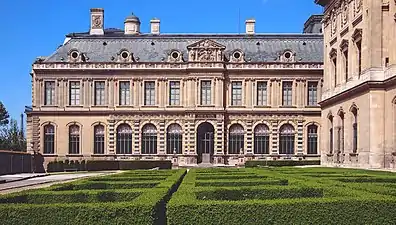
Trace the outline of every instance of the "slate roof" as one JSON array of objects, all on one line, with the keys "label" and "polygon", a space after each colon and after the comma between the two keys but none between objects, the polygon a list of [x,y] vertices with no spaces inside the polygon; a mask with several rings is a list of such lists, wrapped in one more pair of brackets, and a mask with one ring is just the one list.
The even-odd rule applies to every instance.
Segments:
[{"label": "slate roof", "polygon": [[82,53],[89,58],[88,62],[111,62],[116,61],[118,53],[123,49],[129,50],[139,62],[158,62],[167,61],[168,54],[173,50],[177,50],[183,53],[184,61],[188,61],[187,46],[204,39],[209,39],[222,45],[226,46],[225,53],[226,58],[234,51],[238,49],[244,52],[246,61],[251,62],[277,62],[279,58],[286,50],[290,50],[296,54],[295,58],[297,62],[316,63],[323,63],[323,34],[257,34],[253,35],[239,34],[162,34],[158,35],[146,34],[141,34],[136,36],[130,35],[124,35],[124,31],[117,29],[106,29],[104,35],[100,36],[93,36],[88,33],[73,33],[66,36],[71,39],[61,46],[51,55],[44,60],[44,62],[66,62],[68,58],[68,54],[70,50],[75,49]]}]

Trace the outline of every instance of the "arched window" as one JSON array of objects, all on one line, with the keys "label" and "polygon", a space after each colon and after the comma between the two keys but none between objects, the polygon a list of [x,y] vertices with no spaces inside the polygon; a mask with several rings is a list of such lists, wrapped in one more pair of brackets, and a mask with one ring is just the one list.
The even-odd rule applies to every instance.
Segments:
[{"label": "arched window", "polygon": [[288,124],[284,124],[280,129],[280,143],[279,154],[294,154],[294,149],[295,135],[295,131],[292,125]]},{"label": "arched window", "polygon": [[329,153],[332,154],[333,154],[334,143],[332,142],[334,142],[333,135],[333,116],[329,116],[328,119],[329,117],[329,128],[330,126],[329,133]]},{"label": "arched window", "polygon": [[152,124],[148,124],[144,126],[142,130],[142,154],[157,154],[157,131],[156,127]]},{"label": "arched window", "polygon": [[171,124],[167,129],[167,154],[182,154],[182,129],[180,125],[176,124]]},{"label": "arched window", "polygon": [[94,154],[104,154],[104,147],[105,143],[104,140],[105,134],[105,130],[103,125],[98,125],[94,126]]},{"label": "arched window", "polygon": [[132,131],[131,127],[127,124],[122,124],[118,126],[117,131],[117,137],[116,154],[132,154]]},{"label": "arched window", "polygon": [[352,109],[353,117],[353,150],[352,148],[353,152],[353,153],[357,153],[358,137],[358,130],[357,113],[357,109],[355,108]]},{"label": "arched window", "polygon": [[54,146],[55,130],[53,125],[49,124],[45,126],[44,127],[44,154],[53,154],[55,153]]},{"label": "arched window", "polygon": [[340,126],[337,131],[337,141],[338,153],[343,153],[344,151],[344,120],[344,113],[342,112],[339,113]]},{"label": "arched window", "polygon": [[315,125],[313,124],[308,126],[308,142],[307,147],[308,145],[308,149],[307,153],[310,154],[317,154],[318,144],[318,127]]},{"label": "arched window", "polygon": [[269,134],[270,134],[268,126],[264,124],[260,124],[256,126],[254,132],[254,154],[269,154]]},{"label": "arched window", "polygon": [[77,125],[71,125],[69,128],[69,154],[79,154],[80,152],[80,127]]},{"label": "arched window", "polygon": [[243,152],[244,146],[244,130],[242,126],[238,124],[235,124],[231,126],[229,130],[229,138],[228,153],[231,154],[240,154],[242,150]]}]

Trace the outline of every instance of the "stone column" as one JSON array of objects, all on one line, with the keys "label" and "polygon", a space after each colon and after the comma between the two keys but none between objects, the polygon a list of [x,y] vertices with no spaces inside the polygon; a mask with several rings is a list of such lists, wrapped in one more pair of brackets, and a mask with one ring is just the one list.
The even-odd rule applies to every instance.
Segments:
[{"label": "stone column", "polygon": [[296,134],[297,140],[296,138],[297,144],[297,151],[296,153],[300,155],[304,154],[304,135],[303,120],[298,120],[297,125],[297,136]]},{"label": "stone column", "polygon": [[273,101],[272,99],[273,93],[272,95],[273,84],[272,80],[268,80],[267,86],[267,90],[268,104],[267,102],[268,106],[272,106]]},{"label": "stone column", "polygon": [[159,146],[157,154],[166,154],[165,147],[165,120],[161,120],[159,123]]},{"label": "stone column", "polygon": [[217,78],[214,78],[212,82],[212,88],[213,86],[212,93],[212,105],[216,106],[217,98],[216,91],[217,93]]},{"label": "stone column", "polygon": [[[369,144],[369,163],[372,168],[380,168],[384,167],[385,138],[385,121],[386,123],[385,114],[385,104],[384,106],[385,93],[381,90],[372,90],[369,95],[370,95],[369,102],[370,100],[369,111],[370,111],[369,116],[369,139],[370,137]],[[366,138],[362,135],[360,135],[360,138]]]},{"label": "stone column", "polygon": [[137,119],[133,121],[133,154],[140,154],[141,152],[141,144],[140,127],[140,120]]},{"label": "stone column", "polygon": [[116,138],[114,137],[116,136],[115,131],[115,120],[111,118],[112,119],[108,119],[107,134],[108,134],[107,139],[107,153],[111,155],[116,154],[115,145]]},{"label": "stone column", "polygon": [[246,149],[245,153],[248,154],[253,154],[252,144],[253,136],[253,121],[251,120],[247,120],[246,123]]},{"label": "stone column", "polygon": [[279,140],[278,127],[278,121],[275,121],[275,120],[271,122],[272,124],[272,146],[270,154],[275,155],[279,154],[279,143],[278,138]]}]

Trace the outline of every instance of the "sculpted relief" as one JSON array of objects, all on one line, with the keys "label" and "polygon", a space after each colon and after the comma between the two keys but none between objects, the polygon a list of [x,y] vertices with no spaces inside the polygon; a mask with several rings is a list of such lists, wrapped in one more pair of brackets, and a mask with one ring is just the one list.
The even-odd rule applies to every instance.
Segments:
[{"label": "sculpted relief", "polygon": [[195,62],[199,61],[200,62],[216,62],[223,61],[223,52],[225,48],[225,46],[219,44],[213,41],[209,40],[203,40],[201,41],[193,44],[187,47],[189,52],[189,61]]},{"label": "sculpted relief", "polygon": [[102,19],[100,15],[93,15],[92,18],[92,27],[93,29],[98,28],[98,29],[102,28]]},{"label": "sculpted relief", "polygon": [[355,15],[361,12],[362,6],[362,0],[354,0],[354,11]]}]

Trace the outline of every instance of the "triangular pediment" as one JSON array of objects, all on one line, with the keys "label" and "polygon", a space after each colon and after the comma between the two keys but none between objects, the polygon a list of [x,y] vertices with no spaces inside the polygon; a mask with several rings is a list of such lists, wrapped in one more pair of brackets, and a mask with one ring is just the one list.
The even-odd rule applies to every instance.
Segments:
[{"label": "triangular pediment", "polygon": [[204,40],[199,41],[188,46],[186,47],[189,49],[204,48],[225,49],[225,46],[218,43],[212,40],[208,39],[204,39]]}]

